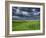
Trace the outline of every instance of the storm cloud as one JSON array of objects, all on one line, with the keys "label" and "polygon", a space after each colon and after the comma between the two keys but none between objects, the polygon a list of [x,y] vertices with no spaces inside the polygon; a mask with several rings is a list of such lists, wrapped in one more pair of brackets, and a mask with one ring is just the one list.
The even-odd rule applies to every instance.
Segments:
[{"label": "storm cloud", "polygon": [[15,20],[39,20],[40,18],[40,8],[36,8],[28,7],[12,7],[12,19]]}]

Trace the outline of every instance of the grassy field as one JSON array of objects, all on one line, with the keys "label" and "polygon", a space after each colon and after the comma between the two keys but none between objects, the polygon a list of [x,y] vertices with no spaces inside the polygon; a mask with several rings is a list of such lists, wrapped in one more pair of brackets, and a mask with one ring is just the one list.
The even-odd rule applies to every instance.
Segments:
[{"label": "grassy field", "polygon": [[29,30],[40,30],[40,21],[35,20],[37,21],[33,20],[31,21],[12,21],[12,31],[18,31]]}]

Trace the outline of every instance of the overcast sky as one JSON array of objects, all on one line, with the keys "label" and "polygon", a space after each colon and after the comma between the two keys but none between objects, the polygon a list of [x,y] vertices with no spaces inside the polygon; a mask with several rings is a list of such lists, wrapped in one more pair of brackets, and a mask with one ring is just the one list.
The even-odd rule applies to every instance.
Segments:
[{"label": "overcast sky", "polygon": [[[12,19],[21,20],[39,20],[40,18],[40,8],[36,8],[28,7],[12,7]],[[36,16],[37,16],[37,17],[36,18]]]}]

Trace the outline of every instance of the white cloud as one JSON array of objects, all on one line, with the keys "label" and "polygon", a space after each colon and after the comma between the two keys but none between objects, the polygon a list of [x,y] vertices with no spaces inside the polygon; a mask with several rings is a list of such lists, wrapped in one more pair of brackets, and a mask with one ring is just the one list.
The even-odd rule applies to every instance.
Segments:
[{"label": "white cloud", "polygon": [[16,9],[16,14],[20,14],[20,9]]},{"label": "white cloud", "polygon": [[34,13],[34,15],[39,15],[40,12],[36,12],[38,13]]},{"label": "white cloud", "polygon": [[32,11],[35,11],[35,9],[32,9]]},{"label": "white cloud", "polygon": [[30,16],[28,12],[24,11],[21,12],[21,13],[26,16]]}]

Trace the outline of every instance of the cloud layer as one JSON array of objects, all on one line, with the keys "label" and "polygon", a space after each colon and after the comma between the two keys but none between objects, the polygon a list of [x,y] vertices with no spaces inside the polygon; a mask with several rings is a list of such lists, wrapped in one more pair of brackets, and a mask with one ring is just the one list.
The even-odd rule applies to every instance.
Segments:
[{"label": "cloud layer", "polygon": [[26,7],[12,7],[12,19],[15,20],[15,19],[18,20],[39,20],[40,18],[40,8],[36,8]]}]

